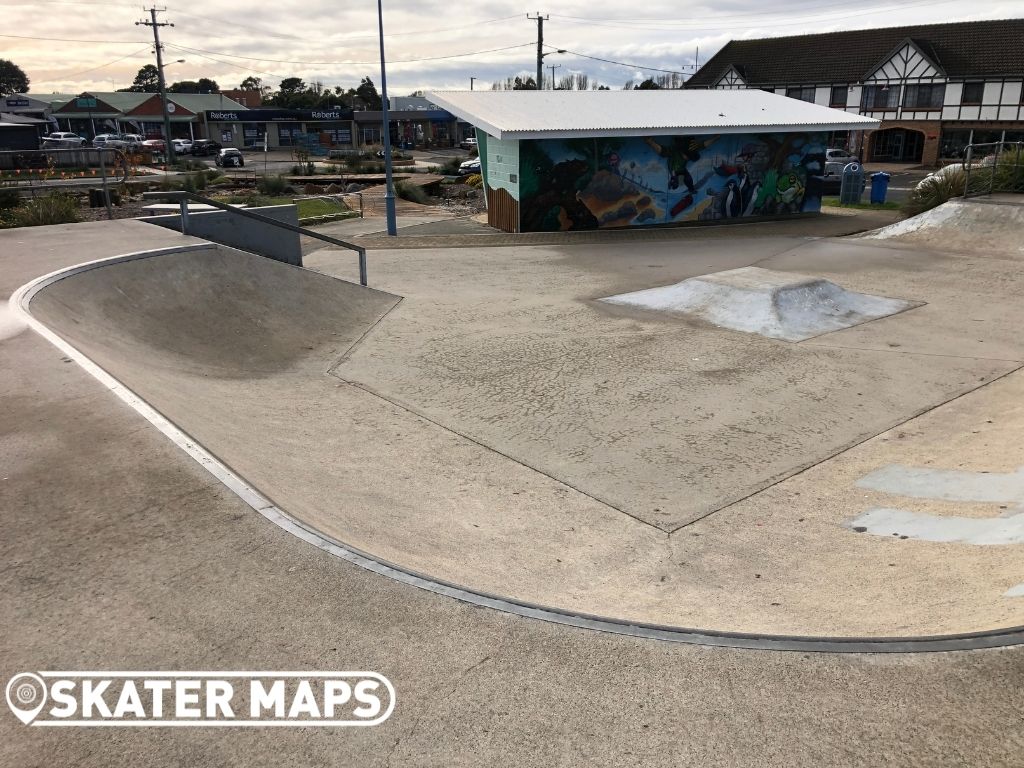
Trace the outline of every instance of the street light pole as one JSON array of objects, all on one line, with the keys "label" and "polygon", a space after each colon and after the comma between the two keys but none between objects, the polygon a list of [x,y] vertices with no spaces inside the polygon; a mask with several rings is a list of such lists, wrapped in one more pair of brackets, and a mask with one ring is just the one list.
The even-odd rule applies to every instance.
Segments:
[{"label": "street light pole", "polygon": [[385,195],[385,205],[387,232],[388,236],[397,236],[397,230],[395,204],[395,195],[393,182],[392,161],[386,78],[385,56],[383,23],[382,0],[377,0],[378,10],[381,74],[382,118],[385,159],[386,188]]},{"label": "street light pole", "polygon": [[470,77],[471,91],[474,90],[474,84],[476,77],[471,77],[473,76]]}]

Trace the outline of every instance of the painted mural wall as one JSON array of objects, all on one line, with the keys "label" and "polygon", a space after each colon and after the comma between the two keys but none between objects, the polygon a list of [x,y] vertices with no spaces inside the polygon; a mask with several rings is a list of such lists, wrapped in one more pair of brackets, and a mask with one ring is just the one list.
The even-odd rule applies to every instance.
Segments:
[{"label": "painted mural wall", "polygon": [[826,142],[825,133],[784,133],[547,140],[523,140],[519,149],[520,171],[519,195],[522,232],[628,227],[818,212],[820,208],[820,176],[824,170]]}]

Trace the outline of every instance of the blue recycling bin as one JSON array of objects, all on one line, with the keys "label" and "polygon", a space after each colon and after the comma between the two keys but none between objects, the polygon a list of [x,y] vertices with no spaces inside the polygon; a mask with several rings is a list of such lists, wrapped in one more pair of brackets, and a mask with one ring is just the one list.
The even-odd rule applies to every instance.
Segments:
[{"label": "blue recycling bin", "polygon": [[871,191],[870,202],[873,204],[881,204],[885,203],[888,185],[891,177],[890,174],[883,172],[878,172],[871,175]]}]

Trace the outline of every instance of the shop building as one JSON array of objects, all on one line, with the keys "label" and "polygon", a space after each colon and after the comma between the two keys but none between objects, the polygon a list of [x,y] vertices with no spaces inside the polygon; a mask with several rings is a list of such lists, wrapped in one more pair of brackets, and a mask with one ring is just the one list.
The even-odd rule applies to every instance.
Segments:
[{"label": "shop building", "polygon": [[604,229],[747,220],[819,213],[827,142],[833,132],[874,129],[878,120],[755,90],[663,90],[659,91],[469,91],[428,93],[438,105],[476,127],[490,225],[508,232]]},{"label": "shop building", "polygon": [[832,135],[829,144],[856,152],[867,162],[907,162],[934,166],[942,160],[960,157],[972,134],[975,142],[1024,139],[1024,18],[849,31],[729,42],[686,82],[687,89],[762,90],[880,120],[877,130]]}]

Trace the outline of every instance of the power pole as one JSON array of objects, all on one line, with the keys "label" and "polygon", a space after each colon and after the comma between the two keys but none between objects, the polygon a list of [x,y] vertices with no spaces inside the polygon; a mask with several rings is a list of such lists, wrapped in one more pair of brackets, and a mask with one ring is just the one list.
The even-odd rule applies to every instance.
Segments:
[{"label": "power pole", "polygon": [[158,85],[161,100],[167,156],[170,164],[174,164],[176,160],[171,134],[171,130],[162,57],[162,47],[159,37],[159,28],[166,26],[174,27],[174,23],[162,22],[157,22],[156,14],[167,10],[164,8],[158,8],[153,5],[150,9],[151,21],[144,20],[135,22],[136,26],[141,25],[152,27],[153,31],[158,73]]},{"label": "power pole", "polygon": [[554,90],[556,86],[555,75],[554,70],[561,67],[561,65],[547,65],[547,68],[551,70],[551,86]]},{"label": "power pole", "polygon": [[543,22],[550,17],[542,16],[538,11],[535,16],[528,15],[528,19],[537,20],[538,35],[537,50],[536,73],[536,80],[537,90],[543,90]]}]

